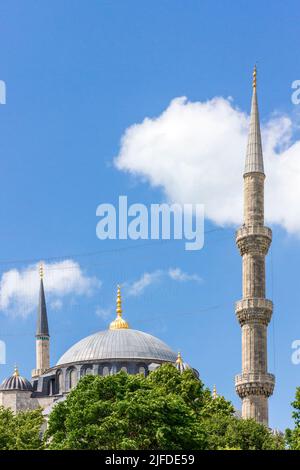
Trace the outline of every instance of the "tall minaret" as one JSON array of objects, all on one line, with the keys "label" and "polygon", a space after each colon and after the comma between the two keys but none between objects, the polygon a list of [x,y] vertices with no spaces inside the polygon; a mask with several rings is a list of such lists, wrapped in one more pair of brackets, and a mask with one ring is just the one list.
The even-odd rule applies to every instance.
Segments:
[{"label": "tall minaret", "polygon": [[40,286],[39,297],[38,316],[37,320],[36,341],[36,369],[32,371],[32,377],[38,376],[44,373],[50,366],[49,343],[50,338],[48,324],[46,304],[45,297],[43,280],[44,274],[42,265],[40,265]]},{"label": "tall minaret", "polygon": [[257,72],[255,66],[253,74],[253,91],[250,124],[244,174],[244,224],[236,233],[236,242],[242,257],[243,285],[243,298],[236,303],[236,314],[242,329],[242,373],[236,376],[235,384],[237,393],[242,400],[242,418],[253,418],[258,422],[268,425],[268,397],[272,395],[275,381],[274,375],[267,372],[267,327],[271,319],[273,306],[272,301],[265,299],[265,260],[272,238],[271,228],[264,226],[264,170],[256,87],[256,78]]}]

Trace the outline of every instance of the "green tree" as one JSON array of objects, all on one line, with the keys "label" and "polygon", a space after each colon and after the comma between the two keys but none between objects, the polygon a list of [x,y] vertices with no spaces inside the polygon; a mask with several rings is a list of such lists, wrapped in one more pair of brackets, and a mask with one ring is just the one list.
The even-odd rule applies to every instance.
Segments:
[{"label": "green tree", "polygon": [[6,409],[0,406],[0,450],[33,450],[42,449],[43,445],[41,435],[41,428],[44,421],[41,410],[19,412],[15,415],[10,409]]},{"label": "green tree", "polygon": [[81,379],[77,387],[72,390],[65,401],[57,404],[50,415],[47,433],[48,447],[52,449],[140,449],[163,450],[224,449],[230,448],[249,449],[267,449],[276,446],[274,437],[267,428],[252,421],[243,421],[235,417],[232,405],[222,397],[213,399],[210,391],[196,378],[190,369],[180,373],[173,365],[164,365],[145,378],[141,375],[131,375],[121,372],[115,375],[103,377],[90,375]]},{"label": "green tree", "polygon": [[203,425],[205,428],[208,438],[208,449],[213,450],[224,450],[228,449],[243,450],[279,450],[284,449],[285,442],[283,436],[278,434],[274,434],[265,426],[250,419],[240,419],[235,416],[232,416],[217,412],[203,420]]},{"label": "green tree", "polygon": [[284,437],[276,433],[275,435],[265,426],[256,422],[255,420],[249,419],[245,420],[241,419],[235,419],[230,421],[227,427],[225,435],[225,441],[227,446],[237,448],[243,450],[280,450],[284,449]]},{"label": "green tree", "polygon": [[293,450],[300,450],[300,388],[299,386],[296,390],[295,400],[292,403],[294,410],[292,414],[295,423],[295,427],[293,430],[289,429],[286,430],[286,440],[289,448]]},{"label": "green tree", "polygon": [[[197,415],[189,404],[191,400],[190,383],[190,375],[186,375],[185,386],[181,383],[182,379],[179,372],[172,366],[165,366],[163,378],[161,370],[158,377],[151,376],[151,380],[140,375],[129,375],[122,372],[113,376],[104,377],[86,376],[81,380],[76,389],[72,391],[64,402],[57,404],[50,416],[47,436],[50,440],[49,448],[70,449],[200,449],[205,448],[205,437],[198,422]],[[201,397],[202,389],[197,383],[196,395]],[[158,384],[155,379],[160,379]]]},{"label": "green tree", "polygon": [[14,417],[12,412],[10,409],[6,409],[2,407],[0,407],[0,450],[8,450],[12,448],[14,442],[13,429],[13,423]]}]

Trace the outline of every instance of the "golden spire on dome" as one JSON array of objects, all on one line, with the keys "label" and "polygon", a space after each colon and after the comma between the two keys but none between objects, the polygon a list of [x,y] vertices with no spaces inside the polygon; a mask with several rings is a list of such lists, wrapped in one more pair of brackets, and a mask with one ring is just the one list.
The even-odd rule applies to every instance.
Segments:
[{"label": "golden spire on dome", "polygon": [[181,364],[183,364],[182,355],[181,357],[181,352],[179,351],[177,356],[176,363],[177,364],[183,365]]},{"label": "golden spire on dome", "polygon": [[39,270],[40,279],[42,280],[44,276],[44,268],[43,263],[40,263]]},{"label": "golden spire on dome", "polygon": [[128,323],[122,318],[122,307],[121,290],[119,285],[118,284],[117,289],[116,309],[117,316],[115,320],[110,323],[110,325],[109,329],[113,330],[118,329],[128,329],[129,327]]},{"label": "golden spire on dome", "polygon": [[215,399],[218,397],[217,390],[216,389],[216,385],[214,385],[212,394],[212,398]]},{"label": "golden spire on dome", "polygon": [[19,371],[17,365],[15,365],[14,370],[13,376],[15,377],[19,377],[20,373],[19,375]]},{"label": "golden spire on dome", "polygon": [[253,72],[253,80],[252,82],[253,88],[256,88],[257,82],[257,69],[256,64],[255,64]]}]

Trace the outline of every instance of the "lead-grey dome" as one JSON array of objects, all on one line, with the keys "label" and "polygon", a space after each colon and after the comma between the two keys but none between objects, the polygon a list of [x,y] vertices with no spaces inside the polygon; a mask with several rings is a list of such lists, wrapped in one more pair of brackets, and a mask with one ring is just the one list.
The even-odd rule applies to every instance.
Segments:
[{"label": "lead-grey dome", "polygon": [[16,369],[15,372],[12,376],[7,378],[3,380],[2,384],[0,385],[0,389],[1,391],[8,390],[16,390],[29,391],[33,391],[33,388],[31,383],[26,378],[19,375]]},{"label": "lead-grey dome", "polygon": [[95,360],[143,360],[141,359],[163,362],[175,362],[177,355],[163,342],[157,338],[149,334],[137,330],[129,329],[116,329],[112,330],[101,331],[85,338],[81,340],[74,345],[61,357],[57,363],[58,365]]}]

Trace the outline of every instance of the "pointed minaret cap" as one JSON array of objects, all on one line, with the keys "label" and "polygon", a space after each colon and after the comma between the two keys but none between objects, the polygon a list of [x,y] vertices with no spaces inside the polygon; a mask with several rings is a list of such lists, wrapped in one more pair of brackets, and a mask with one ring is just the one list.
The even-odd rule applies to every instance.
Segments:
[{"label": "pointed minaret cap", "polygon": [[252,81],[253,89],[250,122],[247,147],[245,167],[244,174],[255,172],[264,174],[263,156],[262,149],[259,115],[257,97],[257,69],[255,64],[253,72],[253,83]]},{"label": "pointed minaret cap", "polygon": [[121,289],[119,285],[117,287],[117,291],[116,310],[117,316],[115,320],[110,323],[110,327],[109,328],[110,330],[123,329],[128,329],[129,327],[127,321],[122,318],[122,308]]},{"label": "pointed minaret cap", "polygon": [[42,264],[41,263],[39,268],[40,280],[39,303],[38,310],[38,314],[37,325],[36,336],[50,336],[49,333],[48,323],[47,312],[43,281],[44,273],[44,269]]},{"label": "pointed minaret cap", "polygon": [[215,399],[218,397],[216,387],[216,385],[214,385],[212,394],[212,398]]}]

